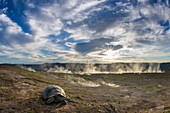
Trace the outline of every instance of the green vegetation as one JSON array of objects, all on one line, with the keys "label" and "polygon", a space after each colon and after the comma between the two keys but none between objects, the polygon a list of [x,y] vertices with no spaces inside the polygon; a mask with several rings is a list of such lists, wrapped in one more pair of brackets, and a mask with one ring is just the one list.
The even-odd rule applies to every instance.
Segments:
[{"label": "green vegetation", "polygon": [[9,99],[9,100],[13,100],[14,98],[12,95]]},{"label": "green vegetation", "polygon": [[38,104],[43,105],[46,103],[40,99],[38,103]]}]

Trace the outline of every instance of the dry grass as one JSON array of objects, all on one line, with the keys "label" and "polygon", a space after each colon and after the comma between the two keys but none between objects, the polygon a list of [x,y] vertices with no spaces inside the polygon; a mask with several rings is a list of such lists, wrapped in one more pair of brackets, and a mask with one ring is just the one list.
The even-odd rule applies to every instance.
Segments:
[{"label": "dry grass", "polygon": [[[154,74],[139,74],[107,75],[100,74],[96,75],[76,75],[60,74],[40,72],[32,72],[21,69],[16,67],[6,66],[0,66],[0,112],[5,113],[35,113],[39,112],[44,113],[68,113],[72,112],[83,113],[108,113],[123,113],[127,112],[131,113],[136,112],[142,113],[147,112],[165,112],[169,113],[170,109],[170,73]],[[46,105],[41,99],[41,93],[45,87],[51,85],[58,85],[64,89],[67,95],[73,102],[68,103],[66,106],[56,109],[56,105]],[[119,87],[112,87],[115,85],[119,85]],[[93,84],[97,84],[96,88]]]}]

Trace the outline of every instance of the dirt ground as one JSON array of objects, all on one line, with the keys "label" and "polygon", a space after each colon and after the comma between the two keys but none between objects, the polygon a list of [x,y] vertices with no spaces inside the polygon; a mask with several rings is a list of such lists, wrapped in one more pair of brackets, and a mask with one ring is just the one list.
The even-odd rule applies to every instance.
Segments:
[{"label": "dirt ground", "polygon": [[[3,113],[136,113],[170,113],[170,73],[159,73],[155,74],[151,73],[139,74],[100,74],[86,75],[54,73],[36,72],[27,71],[16,67],[8,66],[0,66],[0,112]],[[67,97],[70,98],[72,102],[68,102],[65,106],[58,108],[58,105],[54,104],[50,105],[46,105],[44,101],[41,98],[41,93],[45,87],[53,85],[57,85],[61,87],[65,90]]]}]

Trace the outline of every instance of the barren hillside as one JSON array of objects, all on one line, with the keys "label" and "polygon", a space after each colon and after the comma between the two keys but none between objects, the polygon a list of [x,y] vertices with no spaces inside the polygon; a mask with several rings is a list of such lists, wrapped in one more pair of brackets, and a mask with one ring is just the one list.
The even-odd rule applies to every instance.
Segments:
[{"label": "barren hillside", "polygon": [[[8,66],[0,66],[0,112],[5,113],[60,113],[68,113],[72,112],[81,113],[118,113],[125,113],[142,112],[140,113],[149,112],[157,113],[164,112],[170,112],[170,73],[148,74],[111,74],[113,75],[105,74],[82,75],[74,74],[61,74],[41,72],[33,72],[24,70],[16,67]],[[41,93],[45,87],[51,85],[58,85],[64,89],[67,96],[74,102],[69,102],[66,106],[56,109],[58,105],[46,105],[41,99]]]}]

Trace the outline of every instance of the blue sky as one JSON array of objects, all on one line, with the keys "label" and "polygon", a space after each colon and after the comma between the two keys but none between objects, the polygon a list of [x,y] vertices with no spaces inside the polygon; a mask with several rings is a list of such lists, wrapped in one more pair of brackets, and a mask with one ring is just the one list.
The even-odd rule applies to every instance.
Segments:
[{"label": "blue sky", "polygon": [[80,63],[102,63],[125,62],[170,62],[170,0],[0,0],[0,63],[41,63],[50,62],[73,63],[71,62]]}]

